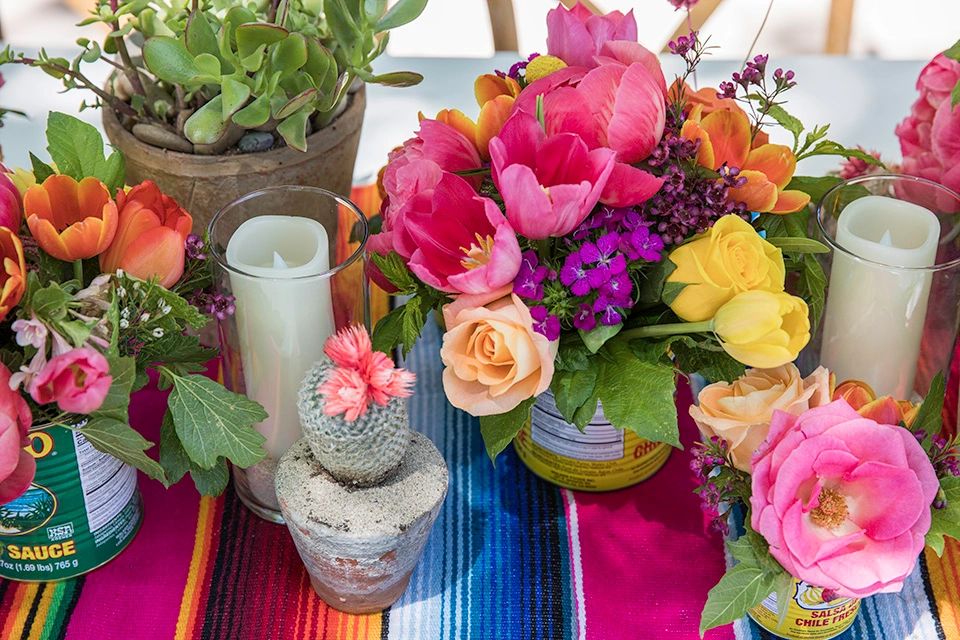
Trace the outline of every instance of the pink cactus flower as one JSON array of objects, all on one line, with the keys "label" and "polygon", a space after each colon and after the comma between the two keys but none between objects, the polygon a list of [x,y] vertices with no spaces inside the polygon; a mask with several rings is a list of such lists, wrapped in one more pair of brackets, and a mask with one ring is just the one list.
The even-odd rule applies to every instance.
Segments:
[{"label": "pink cactus flower", "polygon": [[324,398],[324,413],[331,416],[343,414],[345,419],[351,422],[366,414],[371,404],[386,405],[393,397],[404,398],[411,396],[416,374],[396,367],[393,360],[383,353],[373,351],[369,335],[364,327],[356,325],[342,329],[327,340],[324,350],[336,366],[327,379],[319,386],[318,391]]},{"label": "pink cactus flower", "polygon": [[29,407],[19,393],[10,386],[11,373],[4,365],[0,364],[0,504],[4,504],[15,499],[28,489],[33,479],[36,468],[35,459],[23,448],[28,444],[27,434],[32,422],[32,416]]},{"label": "pink cactus flower", "polygon": [[33,399],[40,405],[55,402],[62,411],[86,415],[96,411],[102,405],[112,383],[112,377],[109,373],[109,363],[103,355],[89,347],[72,349],[49,360],[31,385],[30,392]]},{"label": "pink cactus flower", "polygon": [[797,417],[779,411],[774,414],[767,439],[752,460],[751,525],[768,541],[771,555],[793,576],[846,597],[863,598],[876,593],[900,591],[904,580],[912,573],[931,524],[931,506],[940,486],[928,456],[910,431],[862,417],[843,399],[808,411]]},{"label": "pink cactus flower", "polygon": [[609,149],[600,148],[591,151],[580,136],[572,133],[545,134],[535,116],[518,110],[508,120],[498,136],[490,141],[493,180],[503,198],[507,218],[519,234],[531,239],[564,236],[577,227],[589,214],[597,203],[613,169],[615,154]]},{"label": "pink cactus flower", "polygon": [[558,57],[571,66],[595,66],[594,58],[600,53],[603,45],[609,41],[637,41],[637,26],[632,10],[626,14],[616,11],[603,15],[597,15],[581,4],[577,3],[569,10],[561,5],[547,13],[547,46],[549,54]]},{"label": "pink cactus flower", "polygon": [[478,196],[476,192],[462,177],[445,173],[434,189],[425,191],[409,201],[403,216],[407,232],[416,241],[417,248],[410,258],[408,266],[419,279],[438,290],[450,293],[482,294],[501,287],[512,282],[520,269],[521,253],[516,234],[496,204],[488,198]]}]

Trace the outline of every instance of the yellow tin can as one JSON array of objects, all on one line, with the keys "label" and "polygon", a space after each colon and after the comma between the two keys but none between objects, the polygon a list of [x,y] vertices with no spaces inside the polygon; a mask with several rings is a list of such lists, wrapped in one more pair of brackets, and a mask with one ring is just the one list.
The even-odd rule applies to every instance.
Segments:
[{"label": "yellow tin can", "polygon": [[531,420],[525,425],[514,441],[514,446],[520,458],[533,473],[554,484],[575,490],[590,491],[608,491],[624,488],[646,480],[663,467],[669,457],[671,447],[663,443],[655,443],[638,437],[635,433],[615,428],[605,418],[600,404],[591,421],[582,432],[563,418],[557,407],[552,393],[548,391],[538,397],[532,411]]},{"label": "yellow tin can", "polygon": [[[780,611],[775,593],[769,596],[748,612],[751,618],[768,631],[780,637],[790,640],[828,640],[841,634],[851,626],[860,608],[860,600],[846,597],[832,598],[829,592],[795,579],[793,594],[788,604],[787,615],[782,626],[778,626]],[[824,599],[825,592],[828,599]]]}]

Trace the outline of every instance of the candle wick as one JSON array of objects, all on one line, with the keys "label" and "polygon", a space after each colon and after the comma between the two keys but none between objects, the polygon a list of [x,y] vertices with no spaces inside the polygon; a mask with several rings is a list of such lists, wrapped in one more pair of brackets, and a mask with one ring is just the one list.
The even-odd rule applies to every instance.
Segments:
[{"label": "candle wick", "polygon": [[275,251],[273,253],[273,269],[287,269],[288,265],[281,255]]},{"label": "candle wick", "polygon": [[893,245],[891,233],[888,228],[884,233],[879,242],[881,245],[888,246],[892,247]]}]

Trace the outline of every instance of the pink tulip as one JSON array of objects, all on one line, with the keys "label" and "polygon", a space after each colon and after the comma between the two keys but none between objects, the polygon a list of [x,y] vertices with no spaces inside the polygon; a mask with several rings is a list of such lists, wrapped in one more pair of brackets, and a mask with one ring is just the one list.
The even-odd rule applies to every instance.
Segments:
[{"label": "pink tulip", "polygon": [[6,175],[7,169],[0,163],[0,227],[6,227],[15,232],[19,230],[23,216],[21,198],[20,194],[16,187]]},{"label": "pink tulip", "polygon": [[547,13],[547,46],[549,54],[559,57],[571,66],[595,66],[594,58],[600,53],[603,45],[609,41],[628,40],[637,41],[637,26],[632,10],[626,14],[616,11],[603,15],[596,15],[579,3],[569,10],[561,5]]},{"label": "pink tulip", "polygon": [[861,598],[880,592],[898,592],[913,570],[931,523],[931,505],[941,485],[925,452],[908,430],[861,417],[845,400],[808,410],[798,417],[779,411],[774,414],[767,439],[752,460],[751,525],[768,541],[771,555],[793,576],[846,597]]},{"label": "pink tulip", "polygon": [[109,373],[109,363],[103,355],[88,346],[74,349],[52,358],[41,371],[34,381],[30,390],[32,398],[40,405],[55,402],[62,411],[81,414],[89,414],[99,409],[107,395],[112,382],[112,377]]},{"label": "pink tulip", "polygon": [[521,253],[516,235],[497,205],[490,198],[480,197],[467,181],[453,174],[445,173],[433,190],[423,191],[408,202],[408,210],[404,212],[406,230],[418,245],[409,262],[409,267],[419,279],[438,290],[450,293],[483,294],[512,282],[520,269]]},{"label": "pink tulip", "polygon": [[664,75],[658,56],[637,42],[624,40],[622,41],[611,41],[604,44],[599,55],[596,60],[599,65],[617,63],[627,66],[634,64],[641,64],[649,72],[666,100],[668,93]]},{"label": "pink tulip", "polygon": [[23,448],[28,444],[27,434],[32,422],[31,412],[27,404],[17,391],[11,389],[9,383],[11,374],[8,368],[0,363],[0,504],[4,504],[17,498],[28,489],[34,477],[36,466],[35,459]]},{"label": "pink tulip", "polygon": [[564,236],[577,227],[589,214],[597,203],[613,170],[615,155],[612,150],[601,148],[591,151],[580,136],[572,133],[545,134],[535,116],[518,110],[508,120],[498,136],[490,141],[493,180],[503,199],[508,220],[517,232],[530,239]]}]

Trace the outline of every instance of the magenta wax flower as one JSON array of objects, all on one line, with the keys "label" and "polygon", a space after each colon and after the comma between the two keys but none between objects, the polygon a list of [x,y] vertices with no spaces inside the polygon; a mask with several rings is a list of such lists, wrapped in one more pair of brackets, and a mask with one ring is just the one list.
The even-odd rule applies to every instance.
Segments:
[{"label": "magenta wax flower", "polygon": [[565,133],[548,136],[533,115],[518,110],[508,119],[499,135],[490,141],[493,180],[503,198],[507,217],[518,233],[530,239],[564,236],[572,231],[586,218],[597,203],[613,168],[616,156],[608,149],[590,150],[577,134]]},{"label": "magenta wax flower", "polygon": [[488,198],[479,196],[465,179],[450,173],[445,173],[435,187],[414,196],[405,206],[403,214],[404,225],[417,247],[411,256],[408,265],[412,272],[425,283],[441,291],[452,293],[484,294],[513,282],[520,268],[521,253],[516,234],[495,203]]},{"label": "magenta wax flower", "polygon": [[931,506],[940,485],[927,455],[912,433],[901,427],[881,424],[861,416],[842,399],[827,405],[811,409],[797,417],[777,410],[772,420],[768,437],[752,461],[751,525],[769,542],[770,553],[791,575],[845,597],[862,598],[881,592],[898,592],[914,568],[931,523]]},{"label": "magenta wax flower", "polygon": [[637,41],[637,25],[632,11],[625,14],[615,10],[605,15],[597,15],[579,3],[568,10],[561,4],[547,13],[547,46],[549,54],[560,58],[571,66],[595,66],[594,57],[600,53],[603,45],[609,41]]}]

